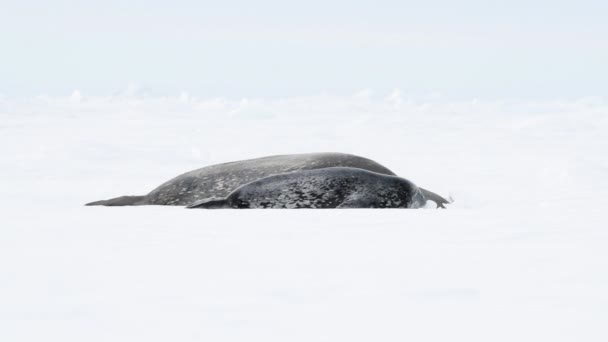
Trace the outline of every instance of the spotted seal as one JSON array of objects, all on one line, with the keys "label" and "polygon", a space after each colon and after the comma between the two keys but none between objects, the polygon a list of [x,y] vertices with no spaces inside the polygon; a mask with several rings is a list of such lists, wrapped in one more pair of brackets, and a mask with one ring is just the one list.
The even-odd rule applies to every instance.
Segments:
[{"label": "spotted seal", "polygon": [[[387,175],[395,175],[391,170],[372,160],[354,155],[342,153],[308,153],[271,156],[208,166],[182,174],[162,184],[146,195],[140,196],[123,196],[89,203],[85,205],[121,206],[142,205],[174,205],[185,206],[199,200],[216,197],[223,198],[242,185],[273,175],[283,174],[293,172],[334,167],[348,167],[361,169]],[[440,196],[424,189],[420,189],[427,199],[435,201],[439,207],[449,202]]]},{"label": "spotted seal", "polygon": [[408,180],[396,176],[386,175],[357,168],[339,167],[323,168],[269,176],[241,186],[224,198],[214,198],[198,201],[188,206],[188,208],[195,208],[216,209],[221,208],[244,209],[286,209],[317,208],[321,209],[334,208],[418,208],[424,206],[426,199],[418,187]]}]

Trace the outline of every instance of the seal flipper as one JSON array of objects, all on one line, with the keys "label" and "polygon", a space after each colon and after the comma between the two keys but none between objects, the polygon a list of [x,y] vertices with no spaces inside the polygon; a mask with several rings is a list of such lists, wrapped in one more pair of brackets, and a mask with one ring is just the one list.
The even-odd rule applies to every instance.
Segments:
[{"label": "seal flipper", "polygon": [[190,204],[185,208],[190,209],[194,208],[199,209],[215,209],[230,208],[227,198],[221,198],[211,197],[213,198],[208,198],[196,201]]},{"label": "seal flipper", "polygon": [[422,188],[419,188],[422,193],[427,200],[431,200],[437,204],[437,208],[441,208],[445,209],[446,207],[443,205],[446,204],[452,203],[449,201],[437,194]]},{"label": "seal flipper", "polygon": [[370,208],[374,208],[373,201],[363,195],[359,194],[354,194],[347,198],[340,204],[335,208],[340,209],[353,209]]},{"label": "seal flipper", "polygon": [[89,203],[85,204],[85,206],[95,206],[99,205],[104,206],[129,206],[142,205],[144,200],[145,196],[122,196],[115,198],[106,200],[102,200]]},{"label": "seal flipper", "polygon": [[359,200],[349,200],[345,201],[336,207],[336,209],[358,209],[365,208],[365,203]]}]

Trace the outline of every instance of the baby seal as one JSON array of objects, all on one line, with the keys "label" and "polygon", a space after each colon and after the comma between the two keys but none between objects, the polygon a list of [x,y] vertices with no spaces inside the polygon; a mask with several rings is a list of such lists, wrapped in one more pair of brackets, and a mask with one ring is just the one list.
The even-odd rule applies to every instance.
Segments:
[{"label": "baby seal", "polygon": [[270,176],[241,186],[224,198],[213,198],[201,200],[193,203],[187,208],[199,208],[214,209],[223,208],[246,209],[270,209],[329,208],[418,208],[423,206],[427,200],[419,188],[411,182],[403,178],[378,173],[356,168],[342,167],[332,167],[323,169],[307,170]]}]

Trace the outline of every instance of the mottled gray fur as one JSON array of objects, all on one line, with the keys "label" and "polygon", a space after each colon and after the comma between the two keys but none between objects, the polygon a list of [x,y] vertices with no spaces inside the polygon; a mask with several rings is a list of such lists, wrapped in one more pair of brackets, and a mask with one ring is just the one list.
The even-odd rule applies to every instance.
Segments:
[{"label": "mottled gray fur", "polygon": [[251,182],[238,188],[225,198],[215,198],[203,200],[191,204],[188,208],[200,208],[213,209],[222,208],[245,209],[286,209],[317,208],[321,209],[334,208],[419,208],[427,202],[424,196],[417,186],[405,179],[395,176],[386,175],[356,168],[340,167],[323,168],[271,176]]},{"label": "mottled gray fur", "polygon": [[[273,175],[332,167],[349,167],[362,169],[388,175],[395,175],[391,170],[372,160],[358,156],[341,153],[311,153],[303,154],[279,155],[207,166],[178,176],[162,184],[145,196],[125,196],[88,203],[87,205],[122,206],[133,205],[188,205],[196,201],[209,198],[223,198],[239,187],[250,182]],[[441,207],[448,201],[429,191],[421,189],[427,199],[433,200]]]}]

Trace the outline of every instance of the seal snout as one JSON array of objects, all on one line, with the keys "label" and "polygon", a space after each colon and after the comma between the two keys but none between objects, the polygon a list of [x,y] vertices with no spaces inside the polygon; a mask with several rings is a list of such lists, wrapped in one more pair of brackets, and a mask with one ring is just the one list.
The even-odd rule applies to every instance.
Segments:
[{"label": "seal snout", "polygon": [[145,196],[122,196],[106,200],[101,200],[85,204],[85,206],[126,206],[141,205],[143,200],[144,200]]}]

